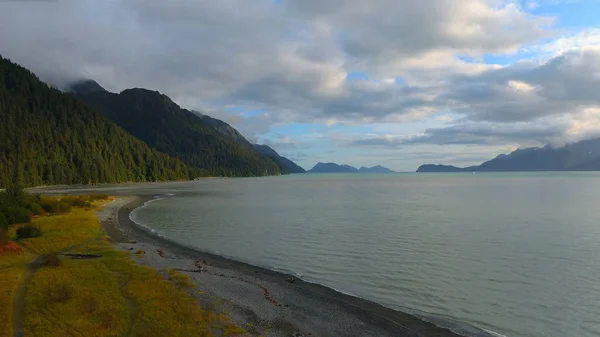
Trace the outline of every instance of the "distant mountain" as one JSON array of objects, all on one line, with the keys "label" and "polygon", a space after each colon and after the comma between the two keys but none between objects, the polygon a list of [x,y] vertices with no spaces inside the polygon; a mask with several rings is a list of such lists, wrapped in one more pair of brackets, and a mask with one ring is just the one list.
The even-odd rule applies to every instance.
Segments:
[{"label": "distant mountain", "polygon": [[262,145],[254,144],[253,147],[257,152],[270,158],[277,164],[280,169],[282,174],[286,174],[305,173],[306,171],[301,167],[292,161],[286,158],[279,155],[275,150],[270,147],[266,145]]},{"label": "distant mountain", "polygon": [[200,170],[203,176],[253,176],[278,175],[281,171],[273,160],[256,152],[252,146],[240,143],[236,137],[241,137],[240,133],[226,130],[223,122],[207,117],[202,117],[195,113],[181,108],[167,96],[155,91],[138,88],[124,90],[118,94],[102,91],[82,93],[76,91],[75,96],[83,100],[102,111],[108,118],[151,147],[180,159],[189,165]]},{"label": "distant mountain", "polygon": [[348,165],[339,165],[335,163],[326,163],[318,162],[312,169],[307,172],[312,173],[356,173],[359,171],[356,168]]},{"label": "distant mountain", "polygon": [[368,168],[363,166],[359,169],[359,173],[396,173],[396,172],[385,167],[379,165]]},{"label": "distant mountain", "polygon": [[369,168],[364,166],[357,170],[355,167],[347,165],[339,165],[335,163],[326,163],[318,162],[312,169],[307,172],[312,173],[396,173],[389,169],[379,165],[375,166]]},{"label": "distant mountain", "polygon": [[465,171],[465,169],[449,165],[444,165],[424,164],[426,165],[422,165],[418,168],[417,172],[460,172]]},{"label": "distant mountain", "polygon": [[125,131],[89,105],[44,83],[28,70],[0,56],[0,174],[0,188],[8,185],[16,177],[21,184],[28,186],[64,184],[78,184],[191,179],[197,176],[198,172],[181,161],[150,148],[146,144]]},{"label": "distant mountain", "polygon": [[426,164],[419,167],[417,172],[459,172],[464,171],[468,172],[483,171],[596,171],[600,170],[600,138],[595,139],[586,140],[559,147],[546,146],[541,148],[533,148],[519,149],[508,154],[502,154],[491,160],[485,162],[480,165],[462,168],[451,166]]}]

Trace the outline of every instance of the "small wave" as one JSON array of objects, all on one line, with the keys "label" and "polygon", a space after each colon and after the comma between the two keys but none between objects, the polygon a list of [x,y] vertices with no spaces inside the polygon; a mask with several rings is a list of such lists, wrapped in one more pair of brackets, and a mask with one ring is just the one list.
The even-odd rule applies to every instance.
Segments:
[{"label": "small wave", "polygon": [[176,194],[170,193],[164,193],[166,194],[156,195],[151,199],[145,202],[140,206],[131,211],[128,218],[140,228],[156,236],[166,239],[169,237],[160,234],[150,227],[144,224],[137,220],[137,212],[142,209],[146,207],[151,203],[162,200],[166,199],[175,195]]},{"label": "small wave", "polygon": [[495,337],[507,337],[507,336],[494,331],[489,329],[484,328],[480,328],[485,331],[491,335]]},{"label": "small wave", "polygon": [[459,335],[467,337],[508,337],[490,329],[477,326],[476,325],[456,320],[448,316],[432,314],[407,308],[404,311],[415,316],[422,320],[433,324],[439,327],[445,328]]},{"label": "small wave", "polygon": [[153,230],[135,220],[138,211],[146,207],[151,203],[169,198],[175,195],[176,194],[170,193],[166,193],[159,195],[153,196],[153,198],[147,201],[146,201],[140,206],[134,209],[129,215],[130,220],[131,220],[142,227],[149,229],[154,233],[155,233]]}]

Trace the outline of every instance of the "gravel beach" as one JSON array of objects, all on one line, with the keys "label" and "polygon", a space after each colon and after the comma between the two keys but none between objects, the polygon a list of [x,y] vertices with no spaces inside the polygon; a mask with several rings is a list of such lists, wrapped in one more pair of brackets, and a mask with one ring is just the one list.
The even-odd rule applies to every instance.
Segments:
[{"label": "gravel beach", "polygon": [[103,228],[112,239],[116,248],[134,253],[142,250],[144,254],[131,254],[138,263],[160,270],[173,269],[186,274],[193,280],[197,287],[190,291],[206,309],[227,312],[235,324],[247,331],[246,336],[397,336],[459,336],[449,330],[439,327],[408,314],[389,309],[372,302],[344,294],[323,286],[306,282],[292,276],[188,248],[156,235],[138,225],[129,218],[131,212],[153,198],[152,196],[121,197],[106,205],[98,214]]}]

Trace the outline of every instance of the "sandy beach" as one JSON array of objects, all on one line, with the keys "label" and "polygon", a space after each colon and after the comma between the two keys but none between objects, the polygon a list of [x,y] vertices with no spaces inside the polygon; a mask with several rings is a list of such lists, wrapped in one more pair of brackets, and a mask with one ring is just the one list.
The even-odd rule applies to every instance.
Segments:
[{"label": "sandy beach", "polygon": [[134,252],[143,251],[143,254],[131,254],[138,263],[157,269],[174,269],[189,275],[197,287],[190,291],[206,309],[228,313],[235,324],[247,331],[247,336],[451,336],[458,336],[449,330],[439,327],[408,314],[389,309],[372,302],[338,292],[326,287],[306,282],[291,276],[185,247],[155,235],[130,220],[130,212],[153,198],[151,195],[150,196],[121,197],[106,206],[98,215],[104,229],[114,242],[116,249]]}]

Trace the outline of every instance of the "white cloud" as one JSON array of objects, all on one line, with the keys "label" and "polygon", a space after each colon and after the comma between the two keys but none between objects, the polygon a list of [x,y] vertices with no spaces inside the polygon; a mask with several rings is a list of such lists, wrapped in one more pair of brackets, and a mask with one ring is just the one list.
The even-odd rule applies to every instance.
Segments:
[{"label": "white cloud", "polygon": [[[405,125],[424,121],[420,130],[404,130],[397,137],[430,135],[423,130],[451,128],[444,136],[451,142],[449,134],[460,129],[478,135],[477,129],[492,133],[495,140],[514,145],[594,134],[595,108],[600,105],[600,29],[592,28],[561,37],[552,27],[556,18],[531,15],[525,9],[545,4],[537,1],[461,0],[460,5],[454,0],[287,0],[280,2],[268,0],[175,1],[147,0],[116,1],[64,0],[57,2],[0,2],[0,43],[3,55],[30,68],[45,79],[58,83],[82,77],[91,77],[110,90],[116,91],[135,86],[159,90],[187,108],[203,110],[232,123],[251,139],[257,139],[275,126],[299,122],[321,124],[332,129],[378,123]],[[510,56],[518,52],[528,58],[505,66],[484,64],[485,55]],[[265,112],[254,116],[221,112],[232,105]],[[369,79],[346,81],[351,72],[364,72]],[[529,126],[534,123],[549,129],[545,133]],[[516,126],[521,132],[509,133],[511,126]],[[489,149],[489,139],[480,139]],[[439,141],[443,131],[435,131]]]},{"label": "white cloud", "polygon": [[513,80],[509,80],[507,84],[509,88],[517,92],[522,93],[529,93],[533,92],[537,90],[536,86],[534,86],[525,82],[521,81]]}]

